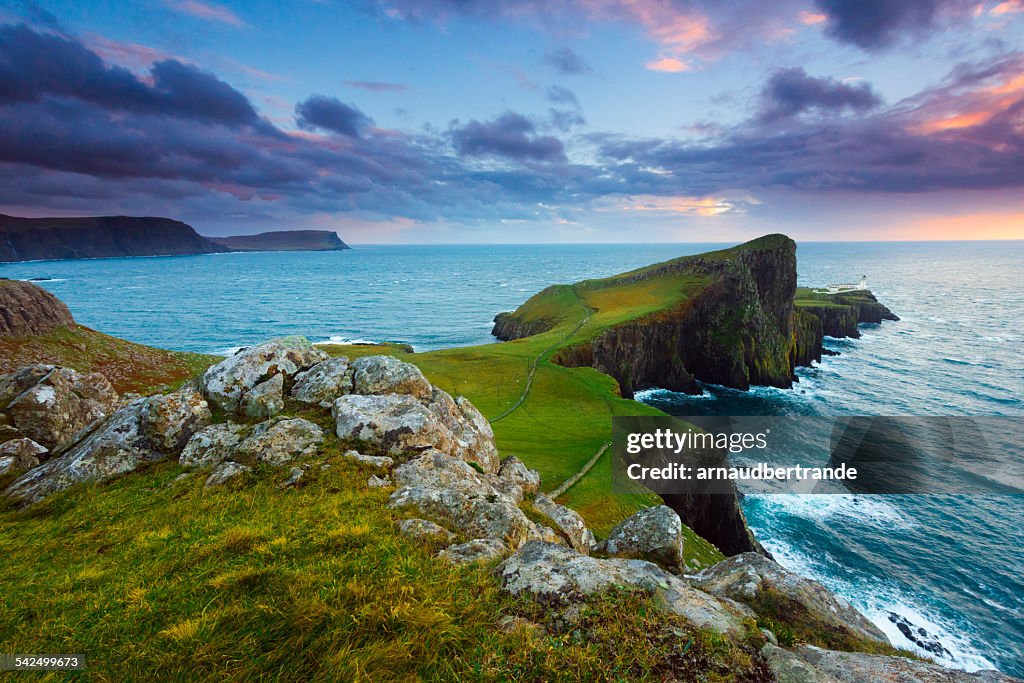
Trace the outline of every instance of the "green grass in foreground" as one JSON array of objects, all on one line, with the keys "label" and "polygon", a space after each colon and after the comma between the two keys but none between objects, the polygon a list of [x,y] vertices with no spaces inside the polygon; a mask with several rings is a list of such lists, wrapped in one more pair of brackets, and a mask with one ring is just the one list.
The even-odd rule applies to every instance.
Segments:
[{"label": "green grass in foreground", "polygon": [[398,536],[395,513],[385,507],[387,492],[365,486],[371,471],[338,457],[349,445],[330,435],[323,456],[330,468],[311,467],[299,489],[278,488],[287,471],[259,469],[243,487],[205,490],[202,473],[179,480],[180,466],[169,461],[104,485],[75,487],[23,512],[0,511],[0,584],[5,588],[0,610],[0,652],[72,652],[86,654],[90,670],[82,673],[39,675],[42,680],[387,680],[656,681],[671,677],[683,680],[734,681],[768,680],[753,653],[761,641],[752,627],[747,641],[735,642],[656,611],[646,598],[621,592],[593,598],[567,612],[500,593],[488,567],[456,568],[433,556],[437,549]]}]

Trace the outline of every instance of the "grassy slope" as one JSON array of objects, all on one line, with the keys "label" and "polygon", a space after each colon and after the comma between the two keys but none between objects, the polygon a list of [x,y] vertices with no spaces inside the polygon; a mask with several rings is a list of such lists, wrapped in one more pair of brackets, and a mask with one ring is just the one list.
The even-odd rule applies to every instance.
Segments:
[{"label": "grassy slope", "polygon": [[[203,474],[179,479],[180,466],[169,461],[103,486],[76,487],[24,512],[0,512],[0,580],[5,596],[0,605],[0,652],[83,652],[95,680],[517,680],[662,680],[670,674],[684,680],[755,680],[756,664],[749,656],[758,639],[752,630],[750,646],[695,629],[681,619],[662,616],[646,599],[621,593],[587,601],[575,623],[561,620],[556,609],[501,594],[487,568],[456,568],[434,557],[435,549],[395,534],[396,514],[384,506],[388,493],[365,486],[371,471],[338,456],[349,445],[330,435],[324,456],[330,468],[309,470],[304,487],[287,491],[277,486],[286,471],[258,470],[249,483],[235,490],[203,488]],[[289,407],[327,426],[327,412]],[[511,614],[530,621],[515,629],[501,626]]]},{"label": "grassy slope", "polygon": [[106,376],[119,392],[149,393],[162,387],[179,385],[221,359],[215,356],[169,351],[144,346],[99,333],[83,326],[64,328],[43,336],[0,337],[0,374],[5,374],[25,365],[36,363],[60,364],[83,372],[100,372]]}]

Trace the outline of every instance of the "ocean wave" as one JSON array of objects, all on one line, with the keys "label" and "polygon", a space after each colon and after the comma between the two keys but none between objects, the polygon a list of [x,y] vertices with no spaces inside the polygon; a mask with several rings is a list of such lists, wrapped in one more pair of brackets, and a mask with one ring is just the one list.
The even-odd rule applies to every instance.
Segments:
[{"label": "ocean wave", "polygon": [[373,340],[336,335],[332,335],[326,340],[314,342],[314,346],[321,345],[330,345],[334,344],[347,345],[376,345],[380,343]]},{"label": "ocean wave", "polygon": [[871,527],[909,529],[916,526],[915,522],[894,506],[874,496],[832,494],[830,495],[785,495],[763,496],[751,495],[769,515],[785,514],[821,522],[833,517],[843,517]]}]

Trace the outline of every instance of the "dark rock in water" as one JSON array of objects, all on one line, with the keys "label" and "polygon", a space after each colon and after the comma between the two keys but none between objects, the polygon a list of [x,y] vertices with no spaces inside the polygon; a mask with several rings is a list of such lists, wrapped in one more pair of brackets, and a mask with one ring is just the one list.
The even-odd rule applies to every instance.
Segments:
[{"label": "dark rock in water", "polygon": [[11,336],[44,335],[60,328],[74,326],[75,322],[67,306],[48,291],[30,283],[3,279],[0,283],[0,337]]},{"label": "dark rock in water", "polygon": [[0,215],[0,261],[12,262],[33,260],[198,254],[227,252],[226,248],[198,235],[192,227],[182,222],[166,218],[117,216],[66,218],[23,218]]},{"label": "dark rock in water", "polygon": [[234,251],[338,251],[351,249],[335,232],[324,230],[289,230],[268,232],[254,235],[246,235],[226,237],[208,237],[210,241]]},{"label": "dark rock in water", "polygon": [[904,617],[889,611],[888,618],[907,639],[926,652],[937,657],[951,658],[952,654],[935,637],[922,627],[913,624]]}]

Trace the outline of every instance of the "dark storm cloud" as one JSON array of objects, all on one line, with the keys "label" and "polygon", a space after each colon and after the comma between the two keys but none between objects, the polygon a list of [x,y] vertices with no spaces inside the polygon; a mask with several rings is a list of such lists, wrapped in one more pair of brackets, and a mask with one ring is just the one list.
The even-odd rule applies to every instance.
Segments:
[{"label": "dark storm cloud", "polygon": [[563,75],[570,76],[584,75],[593,72],[592,67],[578,54],[569,47],[564,47],[556,49],[550,49],[545,52],[544,57],[544,63],[551,67],[557,72]]},{"label": "dark storm cloud", "polygon": [[522,115],[512,112],[508,112],[493,120],[482,122],[471,120],[466,125],[453,124],[450,133],[458,154],[465,156],[496,156],[519,160],[529,160],[545,162],[564,162],[566,158],[563,144],[558,138],[537,135],[535,124]]},{"label": "dark storm cloud", "polygon": [[846,84],[831,78],[817,78],[809,76],[803,68],[795,67],[777,71],[770,77],[761,94],[761,109],[758,118],[764,122],[771,122],[791,117],[807,111],[815,111],[819,113],[839,113],[845,110],[866,111],[879,107],[881,100],[868,83]]},{"label": "dark storm cloud", "polygon": [[152,85],[143,82],[127,69],[107,66],[100,57],[74,39],[60,35],[37,32],[22,24],[0,26],[0,104],[39,101],[47,96],[75,99],[111,109],[142,112],[217,122],[229,125],[253,125],[260,122],[256,111],[245,96],[212,74],[175,60],[156,62],[151,68]]},{"label": "dark storm cloud", "polygon": [[922,35],[932,29],[947,15],[961,13],[973,5],[965,0],[815,0],[816,6],[828,17],[826,30],[828,34],[841,42],[852,44],[867,50],[883,48],[898,42],[904,35]]},{"label": "dark storm cloud", "polygon": [[356,108],[342,102],[336,98],[322,95],[313,95],[306,100],[297,104],[295,108],[298,126],[306,130],[319,129],[354,138],[360,137],[363,130],[367,127],[373,125],[373,120]]}]

